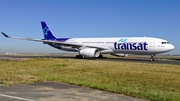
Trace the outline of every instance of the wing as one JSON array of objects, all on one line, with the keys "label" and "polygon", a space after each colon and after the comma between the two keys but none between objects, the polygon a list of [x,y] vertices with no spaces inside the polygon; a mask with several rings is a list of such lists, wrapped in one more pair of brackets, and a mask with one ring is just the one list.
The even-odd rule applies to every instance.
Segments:
[{"label": "wing", "polygon": [[6,34],[2,32],[1,32],[6,38],[10,38],[14,39],[25,40],[31,41],[42,42],[45,44],[55,44],[65,46],[72,46],[74,48],[78,48],[78,49],[82,47],[96,48],[100,50],[108,50],[108,48],[106,47],[96,46],[86,45],[74,43],[62,42],[54,40],[48,40],[36,39],[30,38],[16,37],[9,36]]}]

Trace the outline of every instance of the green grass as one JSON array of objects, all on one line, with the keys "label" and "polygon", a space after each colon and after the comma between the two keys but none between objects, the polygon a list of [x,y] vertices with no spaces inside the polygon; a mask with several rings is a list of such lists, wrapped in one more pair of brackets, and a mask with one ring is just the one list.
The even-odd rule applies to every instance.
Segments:
[{"label": "green grass", "polygon": [[102,90],[116,93],[123,94],[139,98],[148,99],[154,101],[180,101],[180,65],[168,65],[156,64],[140,63],[109,61],[87,60],[76,60],[66,59],[44,58],[38,58],[36,59],[29,59],[22,61],[0,61],[0,84],[10,85],[19,84],[23,84],[40,82],[49,81],[56,81],[63,82],[76,85],[89,87]]}]

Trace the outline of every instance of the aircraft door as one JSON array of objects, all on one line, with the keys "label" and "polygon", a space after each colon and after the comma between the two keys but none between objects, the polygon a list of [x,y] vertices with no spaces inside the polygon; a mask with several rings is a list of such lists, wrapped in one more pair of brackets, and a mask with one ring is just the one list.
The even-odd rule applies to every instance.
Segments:
[{"label": "aircraft door", "polygon": [[154,47],[155,45],[154,40],[151,40],[150,43],[150,47]]}]

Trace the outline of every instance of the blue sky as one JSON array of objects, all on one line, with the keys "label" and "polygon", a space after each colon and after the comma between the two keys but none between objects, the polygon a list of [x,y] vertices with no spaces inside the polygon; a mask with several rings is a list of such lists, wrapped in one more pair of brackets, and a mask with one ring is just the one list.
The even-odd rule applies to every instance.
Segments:
[{"label": "blue sky", "polygon": [[[156,37],[168,40],[171,43],[175,46],[175,49],[168,54],[180,54],[180,4],[180,0],[0,0],[0,30],[12,36],[29,37],[39,39],[43,38],[42,30],[40,25],[40,21],[46,21],[53,32],[56,36],[61,37],[117,37],[130,36],[128,37],[145,36]],[[49,46],[38,42],[25,41],[21,40],[7,39],[0,35],[0,53],[12,52],[21,53],[60,53],[60,51]]]}]

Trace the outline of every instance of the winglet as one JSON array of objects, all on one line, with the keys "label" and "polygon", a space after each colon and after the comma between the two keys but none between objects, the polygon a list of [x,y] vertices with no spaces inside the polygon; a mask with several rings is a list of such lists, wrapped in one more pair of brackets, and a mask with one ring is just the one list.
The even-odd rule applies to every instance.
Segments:
[{"label": "winglet", "polygon": [[9,38],[11,37],[7,35],[3,32],[1,32],[5,37]]}]

